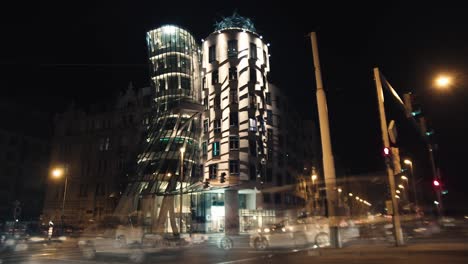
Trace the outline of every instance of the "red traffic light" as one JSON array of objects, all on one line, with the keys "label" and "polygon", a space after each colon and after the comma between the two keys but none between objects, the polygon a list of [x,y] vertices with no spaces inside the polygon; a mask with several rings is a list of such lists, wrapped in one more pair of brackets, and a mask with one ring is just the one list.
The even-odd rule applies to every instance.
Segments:
[{"label": "red traffic light", "polygon": [[383,152],[385,156],[389,156],[390,154],[390,149],[387,147],[386,146],[383,150]]},{"label": "red traffic light", "polygon": [[433,185],[437,187],[440,186],[440,182],[438,180],[434,180],[433,183]]}]

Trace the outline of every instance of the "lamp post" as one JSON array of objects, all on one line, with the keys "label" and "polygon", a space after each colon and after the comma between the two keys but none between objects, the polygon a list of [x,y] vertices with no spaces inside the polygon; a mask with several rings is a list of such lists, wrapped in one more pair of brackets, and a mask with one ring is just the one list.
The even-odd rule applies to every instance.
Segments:
[{"label": "lamp post", "polygon": [[179,225],[180,233],[182,233],[182,219],[183,201],[183,187],[184,173],[183,169],[184,163],[184,158],[185,148],[180,148],[181,159],[180,166],[180,209],[179,214],[180,212]]},{"label": "lamp post", "polygon": [[414,199],[414,203],[416,208],[418,207],[417,193],[416,184],[416,179],[414,174],[413,165],[412,161],[408,159],[405,159],[404,162],[404,164],[409,165],[410,169],[411,176],[412,180],[412,186]]},{"label": "lamp post", "polygon": [[61,231],[63,235],[64,225],[64,210],[66,198],[68,183],[68,167],[69,166],[65,165],[61,168],[56,168],[52,170],[52,176],[57,179],[61,178],[63,175],[65,178],[64,185],[64,189],[62,202],[61,213]]}]

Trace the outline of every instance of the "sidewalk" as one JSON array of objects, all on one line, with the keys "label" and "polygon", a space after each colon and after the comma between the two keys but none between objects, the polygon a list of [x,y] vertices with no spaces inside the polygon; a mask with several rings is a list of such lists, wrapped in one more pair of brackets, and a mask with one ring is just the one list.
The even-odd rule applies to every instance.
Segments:
[{"label": "sidewalk", "polygon": [[389,245],[355,245],[339,249],[331,248],[314,249],[308,250],[306,252],[308,256],[335,256],[339,255],[362,256],[371,256],[376,255],[380,256],[384,255],[419,254],[425,254],[441,252],[459,252],[464,254],[468,254],[468,240],[467,243],[434,243],[412,244],[402,246],[398,247]]}]

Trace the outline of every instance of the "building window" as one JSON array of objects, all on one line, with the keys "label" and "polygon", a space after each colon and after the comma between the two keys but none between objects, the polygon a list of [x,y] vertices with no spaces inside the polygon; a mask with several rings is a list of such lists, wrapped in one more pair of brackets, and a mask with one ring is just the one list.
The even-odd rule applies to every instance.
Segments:
[{"label": "building window", "polygon": [[229,170],[230,174],[239,174],[239,160],[229,160]]},{"label": "building window", "polygon": [[238,47],[237,40],[229,40],[228,43],[228,57],[237,57],[238,53]]},{"label": "building window", "polygon": [[206,87],[206,77],[203,77],[202,82],[202,89],[205,89]]},{"label": "building window", "polygon": [[212,72],[212,85],[213,85],[217,84],[219,79],[218,72],[217,70],[216,70]]},{"label": "building window", "polygon": [[267,64],[267,57],[265,49],[263,52],[263,58],[264,64]]},{"label": "building window", "polygon": [[235,67],[231,67],[229,70],[229,80],[237,80],[237,68]]},{"label": "building window", "polygon": [[230,126],[233,127],[237,127],[239,122],[238,121],[238,112],[230,112]]},{"label": "building window", "polygon": [[263,193],[263,199],[265,203],[270,203],[271,201],[271,197],[270,193]]},{"label": "building window", "polygon": [[159,79],[158,82],[159,92],[166,90],[166,88],[165,79]]},{"label": "building window", "polygon": [[267,124],[269,125],[273,125],[273,114],[271,110],[267,110]]},{"label": "building window", "polygon": [[255,180],[257,176],[257,173],[255,164],[250,164],[249,173],[249,179],[251,180]]},{"label": "building window", "polygon": [[202,152],[203,156],[206,156],[207,154],[207,142],[205,141],[203,142],[202,143]]},{"label": "building window", "polygon": [[185,73],[189,73],[190,69],[189,64],[189,59],[182,57],[180,59],[180,65],[181,71]]},{"label": "building window", "polygon": [[213,124],[214,128],[214,132],[217,133],[221,133],[221,120],[219,119],[215,119],[217,120],[214,120]]},{"label": "building window", "polygon": [[256,44],[252,43],[250,43],[250,59],[257,59],[257,48]]},{"label": "building window", "polygon": [[257,106],[257,98],[255,94],[251,93],[250,92],[248,99],[249,97],[249,103],[250,107],[255,109]]},{"label": "building window", "polygon": [[95,196],[101,196],[105,195],[105,185],[102,183],[98,183],[96,186],[95,192]]},{"label": "building window", "polygon": [[212,147],[212,156],[214,157],[218,157],[220,154],[220,142],[216,141],[217,142],[213,142]]},{"label": "building window", "polygon": [[208,133],[209,129],[209,120],[207,119],[205,119],[203,125],[203,129],[204,133]]},{"label": "building window", "polygon": [[189,90],[191,89],[190,80],[189,78],[185,77],[181,77],[181,88],[185,90]]},{"label": "building window", "polygon": [[218,164],[213,164],[209,165],[209,178],[212,179],[216,179],[217,177],[218,168]]},{"label": "building window", "polygon": [[255,67],[250,67],[250,72],[249,70],[250,76],[250,82],[256,82],[257,80],[256,75],[257,73]]},{"label": "building window", "polygon": [[255,140],[249,140],[249,146],[250,154],[253,156],[258,156],[256,155],[257,153],[257,145]]},{"label": "building window", "polygon": [[266,173],[266,182],[272,182],[273,172],[272,168],[267,168]]},{"label": "building window", "polygon": [[87,197],[88,184],[80,184],[79,195],[79,197]]},{"label": "building window", "polygon": [[214,45],[212,46],[210,46],[209,49],[209,63],[210,63],[216,60],[216,46]]},{"label": "building window", "polygon": [[269,142],[273,142],[273,129],[269,128],[267,131],[267,139]]},{"label": "building window", "polygon": [[276,101],[276,106],[279,110],[281,108],[281,104],[280,97],[278,96],[275,97]]},{"label": "building window", "polygon": [[275,193],[274,196],[275,204],[281,204],[281,193]]},{"label": "building window", "polygon": [[204,97],[203,102],[205,110],[208,110],[209,108],[209,104],[208,97]]},{"label": "building window", "polygon": [[238,150],[239,148],[239,136],[233,135],[235,136],[230,136],[229,138],[229,142],[230,150]]},{"label": "building window", "polygon": [[101,138],[99,146],[99,150],[101,151],[105,151],[109,150],[110,140],[110,138],[108,137],[106,138]]},{"label": "building window", "polygon": [[255,119],[253,118],[249,118],[249,131],[256,132],[257,130],[257,123]]},{"label": "building window", "polygon": [[218,93],[216,96],[215,94],[214,101],[214,109],[221,109],[221,97]]},{"label": "building window", "polygon": [[168,80],[168,89],[171,90],[175,90],[179,88],[179,80],[177,76],[172,76],[174,77],[169,77]]},{"label": "building window", "polygon": [[237,89],[233,88],[231,88],[230,91],[230,103],[238,103],[238,94]]},{"label": "building window", "polygon": [[266,104],[270,105],[272,104],[271,99],[271,93],[267,92],[265,95],[265,98]]}]

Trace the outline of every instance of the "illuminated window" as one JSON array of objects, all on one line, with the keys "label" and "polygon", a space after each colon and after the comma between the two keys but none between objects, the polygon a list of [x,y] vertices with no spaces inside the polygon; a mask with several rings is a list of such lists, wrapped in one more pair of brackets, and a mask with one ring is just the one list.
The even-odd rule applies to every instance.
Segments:
[{"label": "illuminated window", "polygon": [[257,123],[255,119],[253,118],[249,118],[249,131],[256,132],[257,130]]},{"label": "illuminated window", "polygon": [[229,160],[229,170],[230,174],[239,174],[239,160]]},{"label": "illuminated window", "polygon": [[257,47],[254,43],[250,43],[250,59],[257,59]]},{"label": "illuminated window", "polygon": [[216,141],[218,142],[213,142],[212,147],[212,156],[214,157],[218,157],[220,154],[220,142]]},{"label": "illuminated window", "polygon": [[216,46],[214,45],[212,46],[210,46],[209,49],[209,63],[210,63],[216,60]]},{"label": "illuminated window", "polygon": [[228,43],[228,57],[237,57],[238,53],[238,47],[237,40],[229,40]]},{"label": "illuminated window", "polygon": [[239,148],[239,136],[234,135],[229,137],[229,142],[230,150],[238,150]]}]

